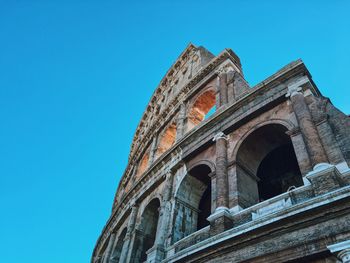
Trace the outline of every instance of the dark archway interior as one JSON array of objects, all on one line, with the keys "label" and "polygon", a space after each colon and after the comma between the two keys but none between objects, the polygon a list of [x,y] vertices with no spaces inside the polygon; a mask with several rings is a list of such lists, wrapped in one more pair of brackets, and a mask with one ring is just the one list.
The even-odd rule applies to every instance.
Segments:
[{"label": "dark archway interior", "polygon": [[303,185],[302,177],[299,168],[292,144],[290,142],[289,144],[283,145],[272,151],[264,158],[260,165],[258,169],[257,175],[260,180],[258,183],[259,197],[260,201],[266,200],[287,191],[291,186],[297,187]]},{"label": "dark archway interior", "polygon": [[292,186],[298,187],[303,184],[301,175],[291,139],[286,133],[287,129],[283,125],[277,124],[268,124],[257,129],[249,135],[242,143],[237,153],[237,177],[239,192],[239,205],[242,207],[248,207],[255,204],[260,201],[266,200],[287,191]]},{"label": "dark archway interior", "polygon": [[124,239],[127,231],[127,227],[126,229],[125,227],[119,236],[117,240],[116,246],[115,247],[112,253],[110,262],[113,263],[118,263],[119,261],[123,246],[124,242]]},{"label": "dark archway interior", "polygon": [[142,228],[143,236],[141,244],[142,248],[140,260],[139,262],[143,262],[147,260],[147,256],[146,252],[153,246],[155,241],[158,221],[159,215],[159,211],[160,203],[158,199],[153,199],[147,206],[144,211],[142,217]]},{"label": "dark archway interior", "polygon": [[175,211],[176,210],[173,232],[172,242],[176,242],[187,236],[208,225],[209,223],[207,219],[211,213],[211,178],[208,176],[211,172],[211,168],[204,164],[200,164],[189,170],[189,171],[182,181],[176,193]]},{"label": "dark archway interior", "polygon": [[201,165],[194,167],[189,173],[190,175],[194,177],[200,181],[205,185],[204,187],[205,189],[201,196],[198,206],[199,211],[198,215],[197,224],[197,230],[199,230],[209,225],[209,221],[206,219],[210,216],[211,212],[211,180],[209,176],[210,172],[211,174],[211,169],[206,165]]},{"label": "dark archway interior", "polygon": [[199,204],[199,209],[200,211],[198,215],[197,226],[197,230],[201,229],[209,225],[209,221],[206,219],[210,216],[211,212],[211,188],[209,185],[203,194]]}]

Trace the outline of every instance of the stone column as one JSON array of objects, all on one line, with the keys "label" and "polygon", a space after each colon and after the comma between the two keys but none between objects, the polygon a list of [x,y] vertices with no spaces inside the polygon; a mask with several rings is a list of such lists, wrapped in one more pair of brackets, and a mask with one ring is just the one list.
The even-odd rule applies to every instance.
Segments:
[{"label": "stone column", "polygon": [[290,97],[291,103],[295,114],[297,118],[301,132],[305,138],[305,142],[309,155],[312,167],[320,163],[327,163],[328,160],[323,147],[320,140],[319,135],[315,126],[313,122],[312,117],[307,104],[303,95],[301,87],[297,83],[288,87],[289,93],[286,95]]},{"label": "stone column", "polygon": [[183,104],[181,104],[177,120],[176,129],[176,141],[177,141],[181,138],[182,138],[185,132],[186,113],[186,106],[183,102]]},{"label": "stone column", "polygon": [[309,157],[308,153],[306,149],[305,143],[299,128],[295,128],[290,130],[289,130],[285,133],[290,136],[299,167],[301,174],[304,176],[310,171],[312,170],[312,166]]},{"label": "stone column", "polygon": [[343,263],[350,263],[350,240],[348,240],[346,241],[341,242],[331,245],[327,246],[327,247],[332,253],[336,255],[339,260]]},{"label": "stone column", "polygon": [[221,132],[215,135],[213,139],[216,143],[216,208],[215,212],[208,217],[208,221],[210,222],[212,235],[215,235],[219,233],[224,231],[232,226],[232,222],[230,213],[228,207],[229,204],[228,199],[228,185],[227,162],[227,138],[225,134]]},{"label": "stone column", "polygon": [[219,109],[221,105],[221,101],[220,86],[220,80],[218,75],[216,78],[216,90],[215,97],[216,104],[215,106],[217,111]]},{"label": "stone column", "polygon": [[165,184],[163,193],[162,202],[160,209],[160,219],[161,219],[158,225],[156,238],[156,242],[155,243],[159,245],[163,245],[166,239],[166,238],[168,231],[169,221],[171,209],[171,202],[170,202],[172,194],[173,176],[172,172],[168,172],[166,176]]},{"label": "stone column", "polygon": [[227,165],[227,138],[225,134],[221,132],[216,135],[215,136],[213,140],[216,142],[216,194],[217,192],[216,198],[217,208],[220,207],[228,207],[228,188]]},{"label": "stone column", "polygon": [[220,106],[226,105],[228,101],[228,97],[227,82],[227,73],[222,73],[219,75],[219,79],[220,95]]},{"label": "stone column", "polygon": [[228,100],[227,81],[227,73],[226,73],[221,70],[220,69],[217,73],[216,93],[216,109],[218,109],[226,104],[227,104]]},{"label": "stone column", "polygon": [[127,253],[129,252],[133,249],[129,249],[132,247],[131,241],[132,239],[132,235],[134,235],[135,229],[135,225],[138,211],[138,207],[137,205],[133,205],[132,208],[128,224],[127,228],[127,232],[125,236],[123,245],[120,257],[119,262],[123,263],[126,262],[130,262],[131,253]]},{"label": "stone column", "polygon": [[148,258],[152,262],[159,262],[164,259],[165,253],[165,245],[168,233],[168,229],[170,224],[171,202],[172,188],[173,180],[173,176],[171,172],[167,173],[164,188],[161,205],[159,209],[159,217],[155,242],[154,246],[148,251]]},{"label": "stone column", "polygon": [[230,71],[228,72],[227,73],[227,100],[228,102],[232,102],[236,100],[236,96],[234,88],[234,83],[235,73],[234,71]]},{"label": "stone column", "polygon": [[109,261],[113,246],[116,238],[116,234],[114,233],[113,232],[110,236],[107,248],[106,249],[105,255],[103,261],[103,263],[108,263]]}]

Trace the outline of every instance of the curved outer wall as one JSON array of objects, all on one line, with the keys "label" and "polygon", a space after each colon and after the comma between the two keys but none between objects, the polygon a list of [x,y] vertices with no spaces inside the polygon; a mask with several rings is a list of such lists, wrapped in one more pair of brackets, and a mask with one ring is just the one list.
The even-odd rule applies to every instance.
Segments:
[{"label": "curved outer wall", "polygon": [[153,94],[138,126],[132,143],[128,164],[117,190],[111,215],[96,244],[91,262],[263,262],[336,262],[346,256],[350,247],[350,207],[350,169],[350,118],[335,108],[329,100],[321,95],[304,64],[301,60],[294,61],[254,87],[250,87],[244,78],[239,58],[232,50],[226,49],[216,57],[204,48],[189,44],[169,70]]}]

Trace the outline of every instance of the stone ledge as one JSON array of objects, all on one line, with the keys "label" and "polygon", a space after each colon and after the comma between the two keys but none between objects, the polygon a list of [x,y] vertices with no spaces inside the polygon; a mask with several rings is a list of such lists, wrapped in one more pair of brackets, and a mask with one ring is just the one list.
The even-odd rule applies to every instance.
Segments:
[{"label": "stone ledge", "polygon": [[346,186],[332,192],[324,194],[320,196],[315,197],[298,204],[296,204],[286,209],[266,215],[262,217],[226,231],[215,236],[211,237],[185,249],[162,261],[163,262],[174,262],[178,260],[182,259],[190,255],[220,243],[247,233],[254,230],[267,225],[274,223],[291,216],[329,204],[336,201],[350,197],[350,186]]},{"label": "stone ledge", "polygon": [[346,249],[350,249],[350,240],[348,240],[346,241],[340,242],[335,244],[329,245],[326,247],[333,253],[338,252],[343,250]]}]

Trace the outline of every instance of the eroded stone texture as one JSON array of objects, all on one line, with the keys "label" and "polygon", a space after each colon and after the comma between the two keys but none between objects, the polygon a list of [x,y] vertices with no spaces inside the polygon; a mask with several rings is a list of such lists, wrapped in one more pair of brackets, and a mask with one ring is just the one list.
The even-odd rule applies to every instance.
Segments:
[{"label": "eroded stone texture", "polygon": [[226,49],[216,57],[204,48],[190,44],[171,67],[152,96],[138,127],[133,140],[128,164],[117,190],[112,209],[112,213],[97,242],[92,257],[91,263],[144,262],[273,262],[347,262],[349,257],[350,235],[350,118],[332,105],[329,99],[322,96],[301,60],[294,61],[254,87],[250,87],[244,79],[240,59],[232,50]]}]

